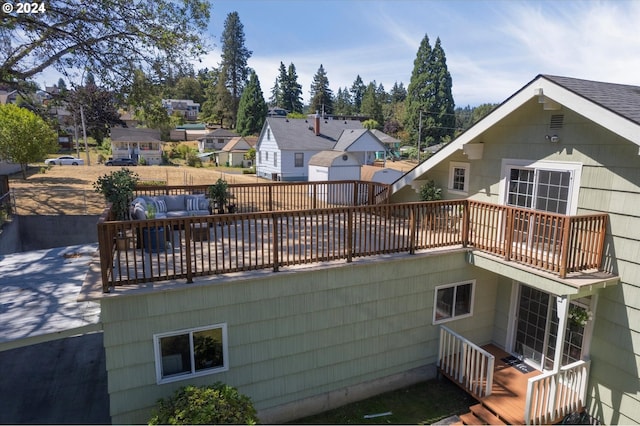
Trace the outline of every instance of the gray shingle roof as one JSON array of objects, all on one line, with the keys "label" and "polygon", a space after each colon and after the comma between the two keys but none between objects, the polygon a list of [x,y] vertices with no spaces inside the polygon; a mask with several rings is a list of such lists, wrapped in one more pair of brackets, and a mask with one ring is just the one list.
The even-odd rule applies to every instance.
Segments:
[{"label": "gray shingle roof", "polygon": [[278,144],[280,150],[331,150],[337,142],[342,132],[348,129],[362,129],[362,123],[356,120],[342,120],[320,119],[320,135],[316,136],[314,130],[314,119],[291,119],[272,117],[268,117],[267,122],[273,135]]},{"label": "gray shingle roof", "polygon": [[547,75],[541,75],[545,78],[582,97],[640,125],[640,87],[628,85],[585,80],[567,77]]},{"label": "gray shingle roof", "polygon": [[347,129],[349,130],[343,131],[333,149],[337,151],[347,151],[349,147],[363,135],[367,132],[367,129]]}]

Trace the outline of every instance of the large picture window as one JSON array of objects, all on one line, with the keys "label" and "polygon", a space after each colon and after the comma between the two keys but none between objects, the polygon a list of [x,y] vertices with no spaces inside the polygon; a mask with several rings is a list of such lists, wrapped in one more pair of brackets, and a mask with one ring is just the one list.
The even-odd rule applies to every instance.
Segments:
[{"label": "large picture window", "polygon": [[460,283],[445,285],[437,287],[435,291],[434,310],[433,323],[439,323],[472,315],[473,297],[475,281],[469,281]]},{"label": "large picture window", "polygon": [[157,383],[166,383],[228,370],[226,323],[216,325],[174,332],[154,335],[154,345],[155,351]]}]

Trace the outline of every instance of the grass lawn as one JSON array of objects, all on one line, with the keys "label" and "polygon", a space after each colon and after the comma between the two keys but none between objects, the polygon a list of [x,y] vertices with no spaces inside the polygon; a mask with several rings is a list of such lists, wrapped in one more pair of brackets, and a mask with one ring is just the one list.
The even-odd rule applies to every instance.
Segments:
[{"label": "grass lawn", "polygon": [[[289,424],[432,424],[454,415],[469,412],[469,406],[475,404],[475,400],[454,384],[444,379],[435,379],[395,391],[389,392],[316,415],[296,420]],[[393,414],[370,418],[364,416],[389,412]]]}]

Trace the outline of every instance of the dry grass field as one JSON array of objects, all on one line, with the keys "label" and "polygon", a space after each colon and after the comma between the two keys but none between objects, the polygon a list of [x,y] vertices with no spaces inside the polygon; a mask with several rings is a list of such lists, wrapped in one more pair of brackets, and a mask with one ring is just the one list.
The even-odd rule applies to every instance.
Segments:
[{"label": "dry grass field", "polygon": [[[97,153],[91,150],[91,165],[77,166],[55,166],[47,168],[42,164],[35,164],[30,166],[27,180],[23,179],[20,173],[10,176],[9,185],[13,192],[17,214],[24,215],[36,214],[45,215],[67,214],[72,215],[101,214],[105,206],[103,197],[94,191],[93,184],[99,177],[112,172],[120,167],[110,167],[97,163]],[[129,168],[138,174],[141,181],[164,181],[168,185],[190,185],[213,184],[219,177],[230,183],[244,183],[267,182],[253,174],[243,174],[240,168],[215,167],[208,165],[200,168],[171,165],[163,166],[138,166]],[[405,172],[414,167],[415,163],[405,161],[387,162],[387,166]],[[83,152],[80,157],[87,160]]]},{"label": "dry grass field", "polygon": [[[48,215],[67,214],[100,214],[105,206],[103,197],[94,191],[93,184],[97,178],[120,168],[94,164],[87,166],[53,166],[44,173],[40,173],[40,166],[31,166],[26,181],[20,173],[10,176],[9,185],[15,197],[16,213],[21,215],[36,214]],[[198,168],[179,166],[139,166],[129,168],[138,174],[142,181],[163,181],[170,185],[188,185],[211,184],[221,177],[231,183],[247,183],[265,181],[253,175],[242,174],[240,169],[217,168],[209,167]]]}]

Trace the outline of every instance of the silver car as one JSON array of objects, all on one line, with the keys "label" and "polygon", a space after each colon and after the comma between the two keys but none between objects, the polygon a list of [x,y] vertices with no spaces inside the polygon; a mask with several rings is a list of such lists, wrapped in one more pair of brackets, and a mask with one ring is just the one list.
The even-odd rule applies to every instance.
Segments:
[{"label": "silver car", "polygon": [[45,164],[48,165],[84,165],[84,160],[71,156],[61,156],[59,157],[45,160]]}]

